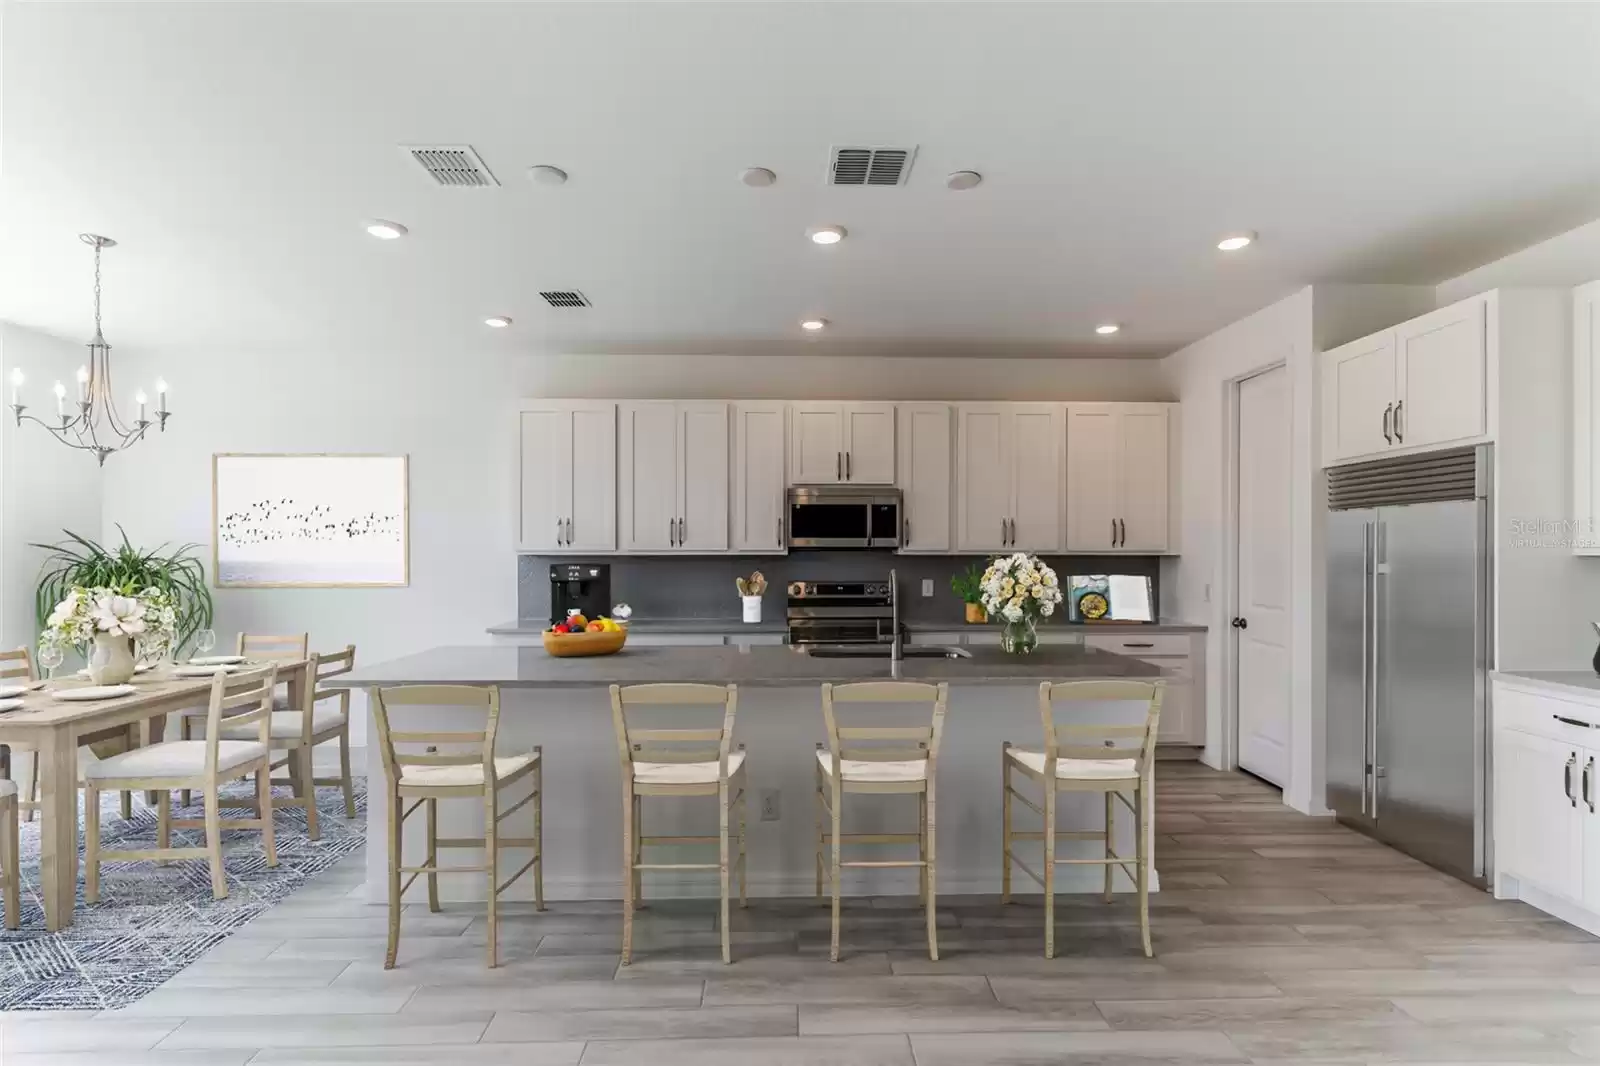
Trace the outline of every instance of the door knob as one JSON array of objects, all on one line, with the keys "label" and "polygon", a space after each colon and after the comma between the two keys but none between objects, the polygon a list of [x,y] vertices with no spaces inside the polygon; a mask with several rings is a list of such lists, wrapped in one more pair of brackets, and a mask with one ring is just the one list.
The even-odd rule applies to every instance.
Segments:
[{"label": "door knob", "polygon": [[1240,617],[1235,617],[1231,622],[1231,624],[1234,628],[1243,629],[1249,628],[1247,619]]}]

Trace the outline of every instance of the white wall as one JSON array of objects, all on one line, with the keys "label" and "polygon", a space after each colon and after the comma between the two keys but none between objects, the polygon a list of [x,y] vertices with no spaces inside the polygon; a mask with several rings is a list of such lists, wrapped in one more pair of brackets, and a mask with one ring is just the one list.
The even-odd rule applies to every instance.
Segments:
[{"label": "white wall", "polygon": [[[19,427],[7,406],[0,430],[0,597],[0,647],[34,646],[37,635],[34,592],[44,552],[29,545],[61,541],[64,528],[93,538],[101,533],[100,472],[93,454],[66,448],[41,427],[26,422]],[[10,402],[9,374],[12,368],[21,368],[27,376],[23,397],[32,414],[44,416],[55,412],[51,384],[59,378],[70,386],[76,369],[87,359],[86,347],[0,322],[0,378],[5,378],[4,400]]]},{"label": "white wall", "polygon": [[1207,744],[1203,758],[1214,766],[1231,761],[1233,738],[1226,733],[1225,698],[1233,657],[1229,582],[1233,568],[1229,533],[1231,494],[1228,449],[1232,433],[1232,383],[1280,363],[1288,368],[1291,394],[1290,603],[1290,763],[1284,801],[1303,812],[1324,812],[1322,618],[1324,608],[1322,534],[1325,499],[1320,468],[1319,389],[1315,352],[1430,309],[1431,290],[1388,286],[1319,286],[1302,290],[1161,360],[1169,391],[1183,404],[1180,557],[1163,561],[1163,608],[1177,618],[1208,625]]},{"label": "white wall", "polygon": [[1568,289],[1600,277],[1600,218],[1586,224],[1518,251],[1439,284],[1437,288],[1438,305],[1443,306],[1493,288],[1551,286]]}]

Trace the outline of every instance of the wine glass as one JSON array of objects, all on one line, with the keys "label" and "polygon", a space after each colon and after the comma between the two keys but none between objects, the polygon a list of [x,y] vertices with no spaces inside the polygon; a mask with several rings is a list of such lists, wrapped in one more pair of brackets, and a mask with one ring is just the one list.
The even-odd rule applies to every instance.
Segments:
[{"label": "wine glass", "polygon": [[64,650],[59,645],[51,644],[41,645],[38,654],[38,663],[47,670],[47,680],[54,680],[55,670],[64,662],[65,655]]},{"label": "wine glass", "polygon": [[210,652],[216,645],[217,637],[214,630],[208,628],[200,630],[196,635],[195,642],[196,649],[203,656]]}]

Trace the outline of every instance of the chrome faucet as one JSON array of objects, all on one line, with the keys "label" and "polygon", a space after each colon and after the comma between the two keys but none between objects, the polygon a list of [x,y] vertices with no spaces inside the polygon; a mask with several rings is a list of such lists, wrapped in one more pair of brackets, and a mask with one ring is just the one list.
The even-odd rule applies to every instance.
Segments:
[{"label": "chrome faucet", "polygon": [[891,652],[891,662],[897,663],[903,660],[903,651],[899,612],[899,601],[897,575],[896,569],[891,568],[889,575],[889,588],[891,600],[893,630]]}]

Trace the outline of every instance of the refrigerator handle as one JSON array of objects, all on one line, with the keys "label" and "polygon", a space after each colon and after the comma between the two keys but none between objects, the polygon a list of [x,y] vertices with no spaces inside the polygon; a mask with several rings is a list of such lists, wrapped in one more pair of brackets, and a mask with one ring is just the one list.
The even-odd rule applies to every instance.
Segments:
[{"label": "refrigerator handle", "polygon": [[1366,750],[1367,764],[1366,770],[1370,783],[1370,795],[1369,816],[1375,819],[1379,816],[1378,794],[1380,776],[1378,741],[1380,706],[1379,676],[1381,671],[1380,652],[1380,633],[1381,617],[1379,598],[1379,580],[1382,570],[1382,550],[1383,528],[1381,519],[1372,523],[1371,573],[1369,586],[1371,618],[1369,626],[1368,667],[1365,673],[1369,708],[1365,724],[1368,745]]},{"label": "refrigerator handle", "polygon": [[1362,759],[1361,814],[1368,815],[1368,794],[1370,779],[1370,765],[1368,758],[1371,742],[1369,730],[1369,679],[1373,666],[1369,656],[1371,617],[1370,603],[1372,563],[1371,552],[1374,524],[1366,521],[1363,526],[1362,561],[1362,592],[1361,667],[1362,691]]}]

